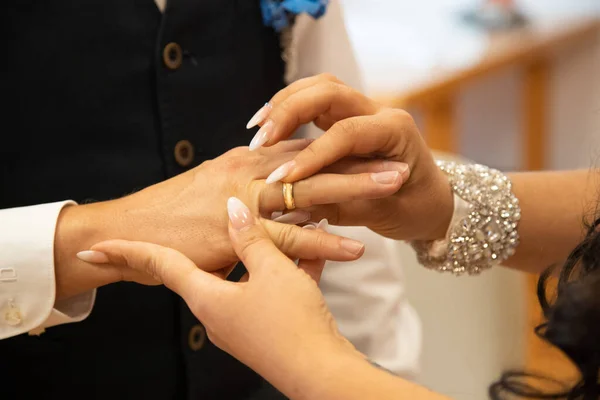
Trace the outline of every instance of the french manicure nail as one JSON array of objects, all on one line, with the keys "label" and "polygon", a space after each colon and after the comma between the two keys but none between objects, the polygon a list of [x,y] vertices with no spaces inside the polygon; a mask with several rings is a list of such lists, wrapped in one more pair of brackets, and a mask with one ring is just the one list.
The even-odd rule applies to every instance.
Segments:
[{"label": "french manicure nail", "polygon": [[357,255],[361,253],[361,252],[364,248],[364,244],[360,242],[353,240],[345,238],[341,240],[341,247],[345,250],[354,255]]},{"label": "french manicure nail", "polygon": [[401,174],[397,171],[385,171],[387,172],[383,172],[375,173],[371,174],[371,177],[374,182],[381,184],[392,184],[396,182],[400,175]]},{"label": "french manicure nail", "polygon": [[268,184],[276,183],[280,181],[290,174],[297,163],[293,160],[283,164],[274,171],[267,177],[266,182]]},{"label": "french manicure nail", "polygon": [[329,224],[327,219],[323,219],[318,223],[317,228],[318,229],[325,231],[327,231]]},{"label": "french manicure nail", "polygon": [[409,168],[408,164],[402,162],[392,161],[384,161],[382,164],[382,169],[385,171],[397,171],[401,174],[405,173]]},{"label": "french manicure nail", "polygon": [[270,120],[261,127],[252,140],[249,146],[249,151],[254,151],[262,147],[269,139],[272,132],[273,127],[274,123]]},{"label": "french manicure nail", "polygon": [[405,163],[398,163],[398,171],[402,174],[409,170],[409,165]]},{"label": "french manicure nail", "polygon": [[309,212],[301,210],[296,210],[273,219],[274,222],[296,225],[310,220],[311,216]]},{"label": "french manicure nail", "polygon": [[276,211],[271,214],[271,220],[274,220],[282,216],[283,214],[283,212],[281,211]]},{"label": "french manicure nail", "polygon": [[108,257],[105,253],[100,252],[96,251],[88,250],[86,251],[81,251],[76,254],[77,258],[85,262],[97,264],[103,264],[111,262]]},{"label": "french manicure nail", "polygon": [[317,228],[314,224],[310,223],[308,224],[304,226],[303,225],[303,229],[312,230],[316,230]]},{"label": "french manicure nail", "polygon": [[227,207],[229,218],[234,229],[241,231],[250,226],[253,222],[253,218],[247,206],[240,200],[234,197],[229,198],[227,203]]},{"label": "french manicure nail", "polygon": [[270,104],[269,103],[265,103],[265,105],[258,110],[250,120],[247,124],[245,128],[250,129],[256,126],[265,120],[268,116],[272,108]]}]

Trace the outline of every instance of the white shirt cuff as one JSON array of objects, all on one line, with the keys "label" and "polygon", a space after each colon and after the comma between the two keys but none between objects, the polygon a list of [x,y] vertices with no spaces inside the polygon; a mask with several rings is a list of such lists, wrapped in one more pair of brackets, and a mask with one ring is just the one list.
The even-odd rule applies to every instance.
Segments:
[{"label": "white shirt cuff", "polygon": [[55,303],[54,241],[57,219],[63,207],[76,204],[70,200],[62,202],[0,210],[0,340],[32,331],[40,332],[43,328],[83,320],[90,314],[95,298],[95,291],[91,291],[72,298]]}]

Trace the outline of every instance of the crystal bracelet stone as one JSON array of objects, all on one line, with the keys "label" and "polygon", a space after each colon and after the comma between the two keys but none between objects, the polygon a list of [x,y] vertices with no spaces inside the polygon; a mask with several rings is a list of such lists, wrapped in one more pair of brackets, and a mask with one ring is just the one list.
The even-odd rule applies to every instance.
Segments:
[{"label": "crystal bracelet stone", "polygon": [[451,272],[458,275],[466,274],[475,275],[500,263],[514,254],[519,242],[518,226],[521,216],[519,202],[513,193],[511,183],[507,176],[497,170],[476,164],[460,164],[444,161],[437,161],[437,165],[448,177],[456,199],[464,203],[466,211],[463,217],[456,219],[456,212],[445,239],[434,241],[419,241],[411,242],[417,253],[419,262],[428,268],[443,272]]}]

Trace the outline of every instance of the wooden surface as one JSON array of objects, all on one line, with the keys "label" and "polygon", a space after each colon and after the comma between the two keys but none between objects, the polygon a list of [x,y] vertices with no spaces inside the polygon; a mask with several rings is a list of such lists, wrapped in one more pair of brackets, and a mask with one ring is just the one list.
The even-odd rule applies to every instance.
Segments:
[{"label": "wooden surface", "polygon": [[478,57],[474,57],[471,62],[460,67],[447,69],[443,67],[431,68],[431,75],[421,75],[412,79],[405,89],[394,93],[379,92],[378,97],[388,104],[401,108],[420,105],[438,97],[442,93],[445,97],[474,80],[510,66],[529,64],[566,46],[586,40],[592,36],[597,35],[600,28],[600,21],[596,19],[578,19],[564,22],[553,27],[543,24],[488,36],[486,45]]},{"label": "wooden surface", "polygon": [[424,119],[424,124],[423,131],[428,144],[431,148],[448,153],[457,153],[458,147],[456,131],[454,98],[451,94],[447,96],[441,95],[423,104],[422,108]]}]

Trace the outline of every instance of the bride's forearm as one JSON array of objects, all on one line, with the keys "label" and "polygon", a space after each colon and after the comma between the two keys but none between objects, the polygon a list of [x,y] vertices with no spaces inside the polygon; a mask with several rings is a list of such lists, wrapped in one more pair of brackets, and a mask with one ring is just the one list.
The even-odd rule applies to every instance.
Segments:
[{"label": "bride's forearm", "polygon": [[596,171],[565,171],[561,172],[515,173],[510,175],[514,193],[520,201],[522,218],[519,227],[521,242],[514,256],[502,264],[523,271],[538,273],[553,264],[563,262],[571,251],[582,239],[585,233],[584,218],[593,219],[593,212],[598,201],[597,197],[598,190]]},{"label": "bride's forearm", "polygon": [[[414,400],[442,400],[447,398],[425,388],[396,376],[371,364],[358,351],[337,351],[323,349],[313,352],[303,352],[302,357],[306,358],[305,362],[297,359],[292,361],[289,357],[285,357],[280,364],[259,369],[262,375],[292,400],[318,399],[323,400],[362,400],[366,399],[393,400],[409,399]],[[291,371],[295,373],[282,373],[282,371]],[[292,364],[286,368],[286,364]]]}]

